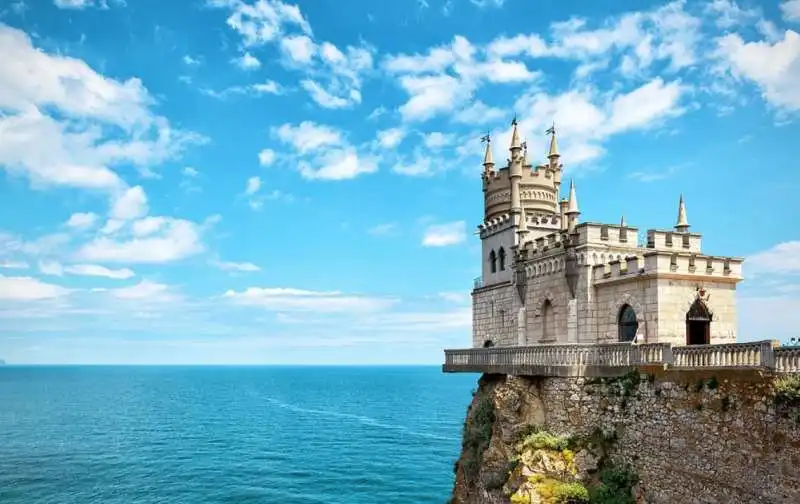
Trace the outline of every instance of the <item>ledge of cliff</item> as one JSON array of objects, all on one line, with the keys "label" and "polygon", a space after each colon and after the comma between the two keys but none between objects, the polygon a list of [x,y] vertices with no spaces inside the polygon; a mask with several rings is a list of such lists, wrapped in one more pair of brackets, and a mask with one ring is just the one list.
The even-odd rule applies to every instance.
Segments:
[{"label": "ledge of cliff", "polygon": [[515,377],[503,375],[483,375],[479,380],[464,423],[462,451],[454,467],[456,475],[451,504],[573,504],[762,503],[800,503],[800,378],[788,393],[776,393],[775,376],[757,371],[676,372],[659,369],[644,369],[621,377],[600,379]]}]

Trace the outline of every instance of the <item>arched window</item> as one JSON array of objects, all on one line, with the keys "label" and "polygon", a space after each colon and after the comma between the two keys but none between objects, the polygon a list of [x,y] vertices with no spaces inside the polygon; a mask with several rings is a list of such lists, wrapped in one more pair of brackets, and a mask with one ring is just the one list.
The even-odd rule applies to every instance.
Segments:
[{"label": "arched window", "polygon": [[629,342],[634,340],[638,327],[638,323],[635,311],[633,309],[630,305],[626,304],[622,306],[618,315],[618,338],[620,342]]},{"label": "arched window", "polygon": [[492,250],[489,255],[489,257],[490,269],[491,273],[496,273],[497,269],[497,258],[496,254],[494,250]]},{"label": "arched window", "polygon": [[483,344],[483,348],[489,348],[494,347],[494,343],[490,340],[486,339]]},{"label": "arched window", "polygon": [[545,300],[542,310],[542,335],[543,341],[548,342],[555,341],[555,315],[552,303],[548,300]]},{"label": "arched window", "polygon": [[506,254],[505,249],[501,247],[499,250],[499,258],[500,270],[503,271],[505,270],[505,266]]},{"label": "arched window", "polygon": [[686,315],[686,345],[697,345],[710,344],[710,329],[711,315],[706,305],[700,299],[696,299],[689,309]]}]

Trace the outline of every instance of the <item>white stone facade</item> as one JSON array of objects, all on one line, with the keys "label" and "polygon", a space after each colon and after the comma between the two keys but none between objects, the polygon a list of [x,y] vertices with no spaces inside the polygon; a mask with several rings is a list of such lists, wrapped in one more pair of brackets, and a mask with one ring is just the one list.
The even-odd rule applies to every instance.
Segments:
[{"label": "white stone facade", "polygon": [[[553,201],[550,192],[544,191],[540,200],[516,197],[515,201],[501,201],[500,196],[514,200],[514,184],[532,177],[550,181],[554,190],[560,185],[561,166],[558,162],[557,144],[552,136],[549,163],[532,170],[540,175],[530,176],[527,155],[512,146],[509,166],[495,171],[488,145],[483,180],[486,206],[484,221],[479,227],[483,253],[482,277],[477,280],[473,294],[473,347],[506,346],[557,343],[604,343],[629,340],[635,333],[637,342],[649,343],[668,342],[674,345],[719,343],[733,343],[736,339],[735,287],[742,278],[742,259],[705,255],[701,252],[701,235],[690,232],[682,197],[675,230],[649,230],[640,246],[638,229],[624,224],[578,223],[579,210],[573,186],[568,200]],[[498,180],[510,188],[502,191],[492,187]],[[499,263],[500,248],[505,255],[505,264]]]}]

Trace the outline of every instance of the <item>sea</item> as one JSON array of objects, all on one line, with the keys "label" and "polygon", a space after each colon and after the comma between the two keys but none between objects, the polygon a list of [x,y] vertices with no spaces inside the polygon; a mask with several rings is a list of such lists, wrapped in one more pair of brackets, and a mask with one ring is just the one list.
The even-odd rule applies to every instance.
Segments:
[{"label": "sea", "polygon": [[0,504],[154,504],[158,503],[215,504],[232,503],[415,504],[447,502],[453,486],[453,465],[460,452],[461,428],[477,375],[443,374],[440,367],[304,367],[4,366],[0,368]]}]

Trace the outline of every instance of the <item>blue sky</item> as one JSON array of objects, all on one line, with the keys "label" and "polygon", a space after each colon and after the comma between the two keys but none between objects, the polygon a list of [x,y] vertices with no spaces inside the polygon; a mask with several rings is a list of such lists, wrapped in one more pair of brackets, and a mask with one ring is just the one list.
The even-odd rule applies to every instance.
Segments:
[{"label": "blue sky", "polygon": [[443,348],[470,345],[469,289],[480,270],[479,240],[472,234],[482,215],[480,136],[492,130],[496,160],[503,157],[515,112],[535,157],[544,160],[547,127],[555,120],[567,175],[575,179],[583,220],[617,222],[621,215],[639,229],[672,227],[682,191],[693,231],[703,232],[705,253],[747,257],[739,296],[740,340],[800,337],[800,220],[798,216],[800,103],[800,0],[777,2],[601,2],[538,0],[399,0],[393,1],[229,0],[7,0],[0,3],[0,223],[0,358],[20,363],[440,363]]}]

